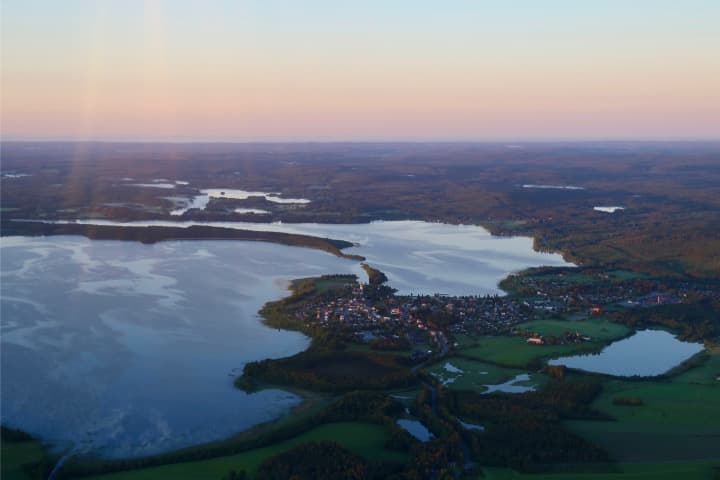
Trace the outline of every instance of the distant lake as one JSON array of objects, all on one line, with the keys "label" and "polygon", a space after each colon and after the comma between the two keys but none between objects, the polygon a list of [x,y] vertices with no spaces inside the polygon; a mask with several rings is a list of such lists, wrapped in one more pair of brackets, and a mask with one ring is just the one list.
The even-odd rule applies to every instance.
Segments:
[{"label": "distant lake", "polygon": [[533,251],[533,240],[529,237],[507,237],[493,236],[483,227],[467,225],[453,225],[416,221],[379,221],[366,224],[318,224],[314,223],[290,224],[285,223],[164,221],[118,222],[98,220],[89,220],[77,222],[101,225],[134,226],[166,226],[185,227],[193,225],[203,225],[259,231],[268,231],[309,235],[350,241],[359,245],[343,251],[365,256],[369,264],[380,269],[388,276],[390,285],[399,290],[400,294],[428,294],[441,293],[453,295],[504,294],[497,285],[507,275],[530,267],[547,266],[574,266],[563,260],[561,255]]},{"label": "distant lake", "polygon": [[[301,205],[310,203],[310,200],[301,198],[282,198],[280,193],[257,192],[235,189],[228,189],[216,188],[212,189],[202,189],[200,195],[187,199],[178,199],[183,206],[173,210],[169,214],[179,216],[192,209],[197,209],[204,210],[207,206],[212,198],[221,199],[227,199],[244,200],[255,197],[259,198],[263,198],[269,202],[281,204],[292,204]],[[253,210],[244,212],[245,209],[235,209],[236,213],[253,213]],[[146,186],[156,186],[151,184]]]},{"label": "distant lake", "polygon": [[618,376],[656,376],[665,373],[689,358],[703,350],[703,345],[699,343],[683,342],[670,333],[660,330],[642,330],[630,337],[610,344],[598,354],[580,355],[559,358],[547,362],[552,365],[564,365],[570,368]]}]

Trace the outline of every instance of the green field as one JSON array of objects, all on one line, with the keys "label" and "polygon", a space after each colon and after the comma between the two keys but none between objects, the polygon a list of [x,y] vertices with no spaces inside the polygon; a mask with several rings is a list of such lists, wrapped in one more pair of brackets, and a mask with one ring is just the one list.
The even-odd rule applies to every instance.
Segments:
[{"label": "green field", "polygon": [[563,283],[590,283],[596,281],[596,277],[591,276],[581,273],[571,272],[573,273],[565,273],[561,278],[554,277],[553,279],[559,281]]},{"label": "green field", "polygon": [[295,438],[266,447],[251,450],[235,455],[200,461],[181,463],[117,473],[89,478],[112,480],[144,480],[181,479],[197,479],[201,478],[220,479],[231,470],[246,470],[252,479],[259,465],[267,459],[300,444],[310,441],[335,441],[352,451],[370,460],[392,463],[403,463],[407,461],[407,455],[402,452],[387,450],[384,446],[387,439],[387,432],[383,426],[373,424],[354,422],[345,422],[321,425]]},{"label": "green field", "polygon": [[685,383],[711,385],[720,386],[720,348],[714,351],[710,351],[707,347],[705,351],[708,355],[708,359],[700,366],[689,370],[680,374],[671,380],[675,383]]},{"label": "green field", "polygon": [[[720,363],[720,355],[713,355],[705,364],[667,381],[636,381],[612,380],[605,383],[602,392],[592,406],[618,419],[614,422],[571,421],[566,423],[569,428],[608,450],[613,457],[621,461],[646,462],[658,460],[687,460],[720,459],[720,383],[715,376]],[[642,406],[620,406],[612,404],[615,397],[636,397],[644,401]]]},{"label": "green field", "polygon": [[356,285],[357,279],[352,276],[348,275],[342,275],[344,276],[330,277],[320,277],[314,281],[314,285],[316,293],[323,293],[329,290],[333,290],[351,285]]},{"label": "green field", "polygon": [[[508,368],[484,362],[457,357],[451,357],[438,362],[426,370],[444,383],[447,388],[458,390],[469,390],[481,393],[487,390],[486,385],[494,385],[504,383],[523,373],[528,373],[521,369]],[[541,385],[548,379],[542,374],[530,374],[531,379],[527,382],[520,382],[516,385]],[[454,372],[455,368],[463,372]]]},{"label": "green field", "polygon": [[25,480],[29,478],[22,469],[22,465],[37,462],[43,460],[47,455],[46,451],[39,442],[33,441],[16,442],[10,441],[2,441],[0,464],[0,477],[3,480]]},{"label": "green field", "polygon": [[644,274],[627,270],[615,270],[607,273],[612,279],[617,280],[627,280],[643,278],[647,278],[649,276]]},{"label": "green field", "polygon": [[505,366],[521,368],[525,367],[531,362],[539,359],[571,354],[586,351],[600,350],[605,342],[626,336],[630,331],[627,327],[610,322],[602,318],[575,321],[553,320],[538,320],[519,324],[517,328],[525,328],[546,335],[560,335],[565,332],[578,332],[591,336],[595,341],[576,344],[560,345],[529,345],[524,337],[518,336],[498,336],[472,337],[465,335],[458,335],[456,339],[459,345],[457,349],[458,355],[478,360],[494,363]]},{"label": "green field", "polygon": [[552,335],[556,336],[561,335],[565,332],[578,332],[591,337],[595,340],[607,341],[624,337],[630,333],[630,329],[622,324],[614,323],[601,317],[597,317],[589,320],[568,321],[560,320],[540,320],[528,322],[517,325],[518,329],[528,329],[539,333],[543,335]]},{"label": "green field", "polygon": [[699,462],[682,462],[643,464],[623,464],[619,465],[620,472],[614,473],[562,473],[540,474],[522,474],[509,469],[491,468],[483,469],[484,478],[488,480],[706,480],[711,479],[713,474],[720,465],[720,461],[703,461]]},{"label": "green field", "polygon": [[467,347],[458,349],[458,354],[469,358],[498,364],[509,367],[524,368],[533,360],[577,353],[585,349],[596,349],[599,345],[591,343],[564,345],[528,345],[524,337],[516,336],[495,336],[493,337],[474,337]]}]

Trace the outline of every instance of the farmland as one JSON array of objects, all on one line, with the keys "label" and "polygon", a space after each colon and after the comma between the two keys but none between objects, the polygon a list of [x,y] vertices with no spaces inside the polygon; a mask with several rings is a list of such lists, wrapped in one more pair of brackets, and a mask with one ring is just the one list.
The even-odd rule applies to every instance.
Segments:
[{"label": "farmland", "polygon": [[515,368],[522,368],[546,358],[575,353],[582,351],[591,351],[599,349],[600,345],[590,343],[566,345],[528,345],[525,338],[520,336],[489,336],[487,337],[479,337],[463,341],[458,351],[458,355],[469,358]]},{"label": "farmland", "polygon": [[[605,383],[602,392],[592,406],[612,416],[617,421],[605,422],[572,421],[567,424],[572,430],[604,447],[617,459],[623,461],[646,462],[661,458],[668,460],[699,460],[717,458],[717,447],[720,443],[720,383],[717,379],[719,374],[720,355],[714,354],[702,365],[669,380],[651,381],[612,380]],[[633,406],[615,405],[612,400],[619,397],[640,399],[643,405]]]},{"label": "farmland", "polygon": [[569,321],[567,320],[537,320],[520,324],[515,327],[518,329],[525,329],[536,332],[544,336],[548,335],[559,336],[566,332],[578,332],[584,335],[590,336],[593,340],[600,341],[607,341],[621,338],[631,333],[630,329],[623,325],[611,322],[605,318],[596,317],[588,320]]}]

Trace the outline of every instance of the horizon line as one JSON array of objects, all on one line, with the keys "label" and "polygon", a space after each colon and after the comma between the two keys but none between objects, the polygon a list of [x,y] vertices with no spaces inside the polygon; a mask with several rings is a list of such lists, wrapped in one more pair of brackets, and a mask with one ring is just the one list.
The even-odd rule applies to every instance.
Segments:
[{"label": "horizon line", "polygon": [[0,138],[0,144],[6,143],[53,143],[141,144],[298,144],[380,144],[384,143],[393,144],[483,144],[524,143],[719,143],[720,135],[716,137],[671,137],[667,138],[653,137],[584,137],[572,138],[554,137],[540,138],[526,137],[475,139],[409,139],[405,138],[369,139],[304,139],[300,138],[244,139],[191,139],[187,140],[177,139],[127,139],[123,138],[111,139],[33,138]]}]

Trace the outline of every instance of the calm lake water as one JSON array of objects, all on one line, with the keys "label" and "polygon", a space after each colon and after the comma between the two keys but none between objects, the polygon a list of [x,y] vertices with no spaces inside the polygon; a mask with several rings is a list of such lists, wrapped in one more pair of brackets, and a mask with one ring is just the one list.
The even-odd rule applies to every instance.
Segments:
[{"label": "calm lake water", "polygon": [[[265,302],[285,296],[289,279],[332,273],[353,273],[364,276],[359,263],[314,250],[259,242],[221,241],[181,241],[144,245],[136,242],[92,241],[78,236],[37,238],[1,237],[2,419],[13,426],[25,429],[56,446],[94,452],[110,457],[144,455],[223,438],[261,422],[275,418],[300,401],[296,396],[277,389],[249,395],[234,388],[233,379],[247,361],[291,355],[306,348],[309,340],[301,334],[267,328],[260,323],[256,313]],[[261,228],[345,239],[360,244],[349,250],[360,254],[389,275],[392,285],[404,292],[479,294],[499,292],[495,284],[510,272],[537,265],[566,265],[559,256],[532,252],[530,238],[492,238],[484,229],[417,222],[379,222],[367,225],[297,225],[231,224],[237,228]]]},{"label": "calm lake water", "polygon": [[264,327],[255,314],[266,301],[284,296],[288,279],[328,273],[361,273],[357,263],[316,251],[265,243],[217,241],[167,242],[150,246],[134,242],[92,241],[79,237],[27,238],[6,236],[0,240],[2,247],[2,420],[26,430],[60,447],[74,446],[112,456],[147,454],[222,438],[261,422],[275,418],[300,401],[296,396],[277,389],[248,395],[232,386],[235,374],[247,361],[291,355],[306,348],[309,340],[301,334]]},{"label": "calm lake water", "polygon": [[568,367],[593,372],[619,376],[656,376],[665,373],[697,353],[703,350],[703,345],[699,343],[693,343],[680,341],[673,335],[665,331],[657,330],[643,330],[636,333],[632,336],[609,345],[598,354],[580,355],[559,358],[547,362],[552,365],[564,365]]},{"label": "calm lake water", "polygon": [[420,421],[412,419],[398,419],[397,424],[399,425],[414,437],[422,442],[426,442],[434,438],[434,436]]},{"label": "calm lake water", "polygon": [[502,384],[490,385],[484,385],[488,389],[483,393],[487,394],[496,392],[511,393],[522,393],[535,390],[535,385],[530,384],[531,380],[530,375],[526,373],[522,373]]},{"label": "calm lake water", "polygon": [[343,251],[364,256],[370,265],[377,267],[387,275],[391,286],[398,289],[400,294],[426,294],[443,293],[453,295],[504,294],[497,286],[498,282],[509,274],[529,267],[546,266],[574,266],[562,259],[561,255],[535,252],[532,248],[532,239],[528,237],[503,237],[493,236],[481,226],[453,225],[415,221],[380,221],[367,224],[346,224],[336,225],[307,223],[303,224],[237,222],[180,222],[166,221],[120,222],[93,220],[80,222],[101,225],[134,226],[180,226],[203,225],[259,231],[267,231],[302,234],[350,241],[359,245]]}]

